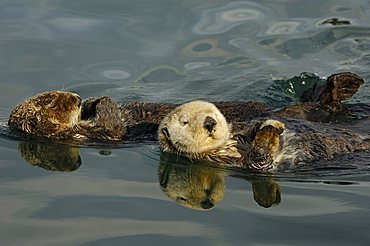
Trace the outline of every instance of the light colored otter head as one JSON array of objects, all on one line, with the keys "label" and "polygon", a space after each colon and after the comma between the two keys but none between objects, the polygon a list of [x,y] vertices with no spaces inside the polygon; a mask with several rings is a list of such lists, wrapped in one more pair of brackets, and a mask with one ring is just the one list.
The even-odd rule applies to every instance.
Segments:
[{"label": "light colored otter head", "polygon": [[78,123],[81,110],[81,99],[76,93],[56,91],[57,92],[49,92],[41,93],[25,101],[19,105],[11,112],[8,123],[10,127],[15,128],[25,133],[41,136],[49,137],[60,133],[71,128]]},{"label": "light colored otter head", "polygon": [[159,170],[159,180],[162,191],[170,198],[179,204],[190,209],[201,210],[209,210],[215,207],[216,204],[224,198],[225,185],[224,180],[223,173],[214,169],[198,165],[174,165],[165,163],[161,163]]},{"label": "light colored otter head", "polygon": [[195,101],[186,103],[176,108],[168,115],[163,119],[159,127],[159,141],[163,151],[183,154],[189,157],[195,156],[226,145],[230,139],[230,130],[225,118],[217,108],[211,103],[200,101]]}]

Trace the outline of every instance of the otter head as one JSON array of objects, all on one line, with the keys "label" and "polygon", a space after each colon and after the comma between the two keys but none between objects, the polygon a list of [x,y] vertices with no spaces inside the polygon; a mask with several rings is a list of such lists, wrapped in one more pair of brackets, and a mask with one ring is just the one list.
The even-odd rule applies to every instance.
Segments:
[{"label": "otter head", "polygon": [[72,128],[72,127],[76,125],[79,120],[81,109],[81,99],[76,93],[56,91],[57,92],[49,92],[41,93],[25,101],[19,105],[11,112],[8,123],[10,127],[17,129],[25,133],[41,136],[49,137]]},{"label": "otter head", "polygon": [[224,116],[221,113],[214,104],[202,101],[195,101],[186,103],[176,108],[167,116],[163,119],[159,127],[159,141],[163,151],[178,153],[183,153],[188,156],[196,156],[199,154],[206,152],[224,145],[229,141],[230,137],[229,127]]}]

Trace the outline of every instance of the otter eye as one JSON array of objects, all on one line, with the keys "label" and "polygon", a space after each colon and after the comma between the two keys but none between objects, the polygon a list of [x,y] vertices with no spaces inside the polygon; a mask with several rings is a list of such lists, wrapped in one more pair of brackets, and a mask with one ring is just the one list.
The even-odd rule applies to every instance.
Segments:
[{"label": "otter eye", "polygon": [[187,125],[189,122],[187,115],[183,115],[180,119],[180,121],[183,125]]},{"label": "otter eye", "polygon": [[177,196],[177,201],[186,202],[187,200],[187,199],[181,196],[179,196],[178,198]]}]

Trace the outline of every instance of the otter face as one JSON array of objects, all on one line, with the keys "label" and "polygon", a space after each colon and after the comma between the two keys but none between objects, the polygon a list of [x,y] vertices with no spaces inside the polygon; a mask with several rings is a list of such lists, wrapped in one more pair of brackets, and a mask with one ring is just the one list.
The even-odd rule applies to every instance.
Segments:
[{"label": "otter face", "polygon": [[182,105],[173,110],[170,114],[163,119],[159,127],[159,141],[163,150],[168,152],[183,153],[194,155],[217,148],[225,144],[230,138],[229,127],[224,116],[221,113],[213,104],[202,101],[193,101]]},{"label": "otter face", "polygon": [[19,105],[12,111],[8,122],[9,126],[17,129],[25,133],[49,137],[51,135],[56,135],[60,132],[71,128],[77,124],[79,120],[81,109],[81,99],[77,94],[69,92],[63,92],[58,91],[52,92],[41,93],[25,101]]}]

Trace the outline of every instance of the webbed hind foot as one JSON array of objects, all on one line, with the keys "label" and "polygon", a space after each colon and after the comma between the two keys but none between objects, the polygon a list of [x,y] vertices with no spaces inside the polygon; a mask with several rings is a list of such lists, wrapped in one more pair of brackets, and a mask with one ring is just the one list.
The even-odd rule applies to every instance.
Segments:
[{"label": "webbed hind foot", "polygon": [[341,73],[333,74],[328,77],[324,85],[315,84],[315,86],[309,90],[304,92],[300,99],[301,103],[299,104],[288,106],[274,113],[279,116],[290,117],[317,122],[326,122],[337,121],[340,117],[348,115],[349,112],[348,108],[343,107],[342,101],[350,98],[357,92],[359,88],[364,82],[362,78],[355,74],[348,72],[343,72]]},{"label": "webbed hind foot", "polygon": [[319,99],[319,103],[326,109],[332,112],[334,112],[342,110],[342,106],[341,101],[351,98],[358,90],[360,86],[364,83],[363,79],[357,75],[349,72],[342,72],[344,73],[339,73],[331,75],[327,78],[326,84],[323,87],[323,89]]}]

